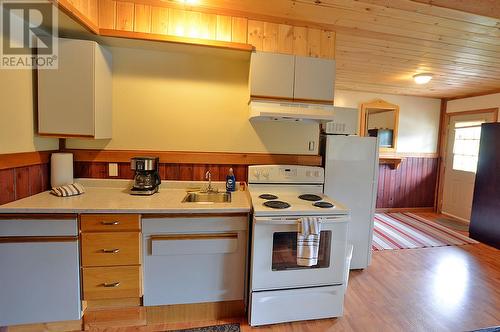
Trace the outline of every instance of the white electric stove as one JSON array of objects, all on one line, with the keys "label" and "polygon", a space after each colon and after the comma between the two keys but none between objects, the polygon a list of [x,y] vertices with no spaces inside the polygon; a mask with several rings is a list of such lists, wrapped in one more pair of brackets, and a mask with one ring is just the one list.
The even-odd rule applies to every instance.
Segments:
[{"label": "white electric stove", "polygon": [[[253,326],[293,321],[337,317],[342,315],[346,275],[346,263],[347,229],[350,216],[348,208],[323,194],[324,170],[318,167],[283,165],[249,166],[249,190],[251,195],[253,208],[253,227],[250,290],[250,299],[249,322]],[[318,264],[311,267],[297,266],[297,226],[299,219],[304,217],[318,217],[321,222],[321,231],[318,255]]]}]

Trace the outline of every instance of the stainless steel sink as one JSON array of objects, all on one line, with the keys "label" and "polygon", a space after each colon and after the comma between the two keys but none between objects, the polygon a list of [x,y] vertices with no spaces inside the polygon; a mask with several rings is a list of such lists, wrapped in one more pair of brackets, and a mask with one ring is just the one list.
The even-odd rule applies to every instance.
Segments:
[{"label": "stainless steel sink", "polygon": [[188,202],[197,203],[231,203],[231,194],[226,192],[188,192],[184,198],[182,202],[184,203]]}]

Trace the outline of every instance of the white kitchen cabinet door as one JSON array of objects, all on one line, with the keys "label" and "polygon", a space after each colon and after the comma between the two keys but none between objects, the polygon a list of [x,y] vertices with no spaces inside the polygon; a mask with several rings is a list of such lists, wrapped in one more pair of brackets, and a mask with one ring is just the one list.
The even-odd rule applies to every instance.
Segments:
[{"label": "white kitchen cabinet door", "polygon": [[58,219],[50,220],[24,220],[0,220],[0,326],[76,320],[81,319],[81,308],[79,270],[79,256],[77,232],[77,223],[75,219],[63,220]]},{"label": "white kitchen cabinet door", "polygon": [[254,97],[268,97],[292,99],[294,88],[294,56],[290,55],[271,53],[257,52],[253,52],[251,56],[250,75],[250,94]]},{"label": "white kitchen cabinet door", "polygon": [[58,69],[38,69],[38,131],[40,135],[53,135],[63,137],[81,136],[98,139],[111,138],[112,100],[112,73],[111,54],[93,41],[66,39],[59,39]]},{"label": "white kitchen cabinet door", "polygon": [[142,218],[143,237],[144,305],[149,306],[210,302],[243,300],[245,296],[245,289],[248,217],[197,217],[175,218]]},{"label": "white kitchen cabinet door", "polygon": [[311,57],[296,56],[295,59],[294,95],[294,99],[305,100],[330,101],[333,103],[334,96],[335,74],[335,60],[315,58]]}]

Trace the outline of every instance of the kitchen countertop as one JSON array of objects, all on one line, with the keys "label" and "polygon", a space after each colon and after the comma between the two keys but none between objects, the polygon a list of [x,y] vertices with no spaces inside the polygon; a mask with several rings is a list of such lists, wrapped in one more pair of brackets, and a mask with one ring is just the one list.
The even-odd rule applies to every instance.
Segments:
[{"label": "kitchen countertop", "polygon": [[[249,213],[251,209],[251,204],[248,191],[240,189],[232,193],[232,199],[230,203],[181,203],[188,189],[205,187],[207,182],[192,182],[170,181],[162,183],[159,193],[149,196],[138,196],[130,195],[128,190],[131,186],[131,180],[108,180],[86,179],[76,179],[75,182],[82,183],[86,191],[83,195],[62,198],[54,196],[48,191],[44,192],[0,206],[0,213],[25,213],[29,214],[56,213],[129,213],[152,214],[185,213]],[[213,186],[225,192],[225,182],[212,182]]]}]

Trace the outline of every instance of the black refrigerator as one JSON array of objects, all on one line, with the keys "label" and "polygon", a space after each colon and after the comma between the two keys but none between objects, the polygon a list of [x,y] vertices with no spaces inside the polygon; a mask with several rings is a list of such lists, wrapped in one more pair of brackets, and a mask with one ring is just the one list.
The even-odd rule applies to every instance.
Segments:
[{"label": "black refrigerator", "polygon": [[482,125],[478,166],[476,176],[470,226],[470,237],[499,249],[500,249],[500,123],[487,123]]}]

